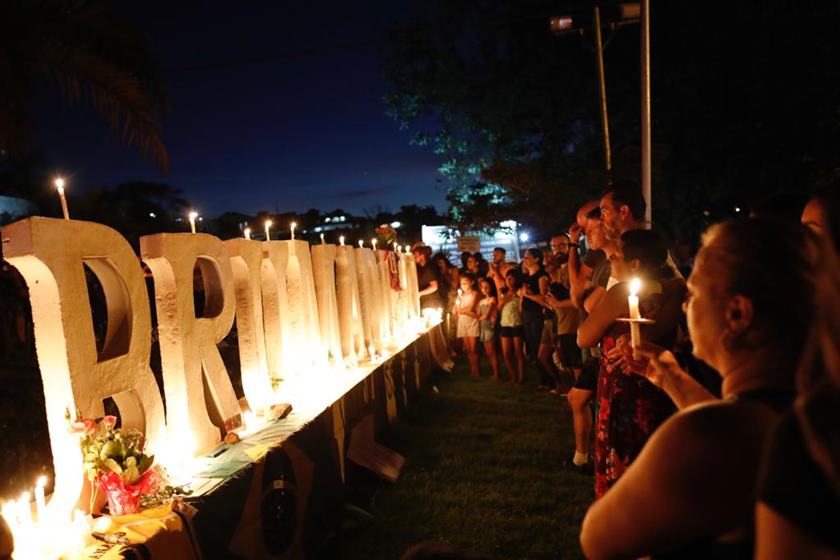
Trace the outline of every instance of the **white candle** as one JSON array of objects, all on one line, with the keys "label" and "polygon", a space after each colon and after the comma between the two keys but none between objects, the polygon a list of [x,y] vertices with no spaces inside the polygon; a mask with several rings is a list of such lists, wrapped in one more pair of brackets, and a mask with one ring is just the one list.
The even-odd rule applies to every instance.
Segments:
[{"label": "white candle", "polygon": [[295,238],[295,236],[296,222],[291,222],[290,230],[291,232],[291,239],[294,240]]},{"label": "white candle", "polygon": [[321,233],[320,236],[321,244],[325,244],[325,237],[323,233]]},{"label": "white candle", "polygon": [[245,238],[250,240],[251,238],[251,228],[247,227],[244,230],[244,236]]},{"label": "white candle", "polygon": [[195,223],[197,216],[198,218],[198,213],[194,211],[190,211],[188,215],[188,218],[190,225],[192,235],[196,233]]},{"label": "white candle", "polygon": [[266,241],[270,241],[270,228],[273,222],[269,219],[266,219],[264,223]]},{"label": "white candle", "polygon": [[340,246],[344,246],[345,242],[345,238],[343,235],[339,237]]},{"label": "white candle", "polygon": [[639,308],[639,300],[638,293],[641,287],[641,281],[637,278],[633,278],[630,283],[629,290],[628,302],[631,333],[631,343],[634,348],[640,346],[640,324],[635,321],[641,318]]},{"label": "white candle", "polygon": [[45,497],[45,487],[47,483],[47,477],[42,475],[38,478],[35,489],[35,496],[37,516],[38,524],[43,527],[45,519],[46,504]]},{"label": "white candle", "polygon": [[31,495],[29,492],[24,492],[21,496],[18,502],[18,515],[22,524],[30,525],[33,524],[31,507],[30,503]]},{"label": "white candle", "polygon": [[460,307],[461,301],[462,289],[458,288],[457,291],[456,305],[459,309]]},{"label": "white candle", "polygon": [[360,239],[358,243],[360,248],[364,248],[364,241]]},{"label": "white candle", "polygon": [[376,251],[376,247],[377,241],[376,239],[372,239],[371,242],[374,253]]},{"label": "white candle", "polygon": [[65,220],[70,220],[69,212],[65,196],[64,188],[65,182],[63,178],[60,177],[56,178],[54,183],[59,195],[62,208],[63,216]]}]

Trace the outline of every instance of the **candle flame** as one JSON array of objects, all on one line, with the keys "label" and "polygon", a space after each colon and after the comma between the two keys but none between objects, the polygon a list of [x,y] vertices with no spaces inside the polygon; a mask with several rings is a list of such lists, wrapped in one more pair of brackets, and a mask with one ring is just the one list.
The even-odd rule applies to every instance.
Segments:
[{"label": "candle flame", "polygon": [[247,227],[246,227],[243,232],[246,239],[250,239],[251,237],[251,228]]},{"label": "candle flame", "polygon": [[344,244],[345,238],[343,235],[339,237],[339,241],[341,246],[345,245]]},{"label": "candle flame", "polygon": [[61,193],[63,192],[65,183],[64,179],[62,177],[58,177],[54,180],[54,184],[57,190]]},{"label": "candle flame", "polygon": [[636,296],[641,288],[641,281],[637,276],[631,279],[629,287],[629,294],[632,296]]},{"label": "candle flame", "polygon": [[198,213],[195,211],[190,211],[188,216],[191,221],[193,221],[198,217]]},{"label": "candle flame", "polygon": [[41,475],[37,480],[36,485],[40,488],[44,488],[47,484],[47,478],[45,475]]},{"label": "candle flame", "polygon": [[265,227],[270,227],[273,225],[273,221],[271,219],[267,219],[266,221],[265,219]]},{"label": "candle flame", "polygon": [[359,247],[362,248],[364,247],[364,240],[360,239],[359,242]]}]

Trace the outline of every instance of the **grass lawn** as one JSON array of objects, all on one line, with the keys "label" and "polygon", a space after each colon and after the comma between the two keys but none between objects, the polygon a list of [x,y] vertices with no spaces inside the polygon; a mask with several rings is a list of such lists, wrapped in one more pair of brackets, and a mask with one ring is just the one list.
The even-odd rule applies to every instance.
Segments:
[{"label": "grass lawn", "polygon": [[[408,459],[399,481],[380,488],[369,507],[374,519],[365,527],[344,533],[336,544],[341,559],[396,559],[413,544],[428,540],[438,540],[481,552],[495,558],[516,559],[581,558],[578,535],[581,520],[593,497],[593,479],[561,470],[561,461],[573,454],[574,444],[570,410],[566,401],[535,390],[533,381],[520,388],[494,382],[487,377],[475,382],[469,376],[465,358],[457,360],[454,374],[435,374],[426,386],[421,400],[393,428],[394,441],[388,442]],[[532,370],[525,376],[534,381],[537,373]],[[484,362],[481,370],[486,374],[490,367]]]}]

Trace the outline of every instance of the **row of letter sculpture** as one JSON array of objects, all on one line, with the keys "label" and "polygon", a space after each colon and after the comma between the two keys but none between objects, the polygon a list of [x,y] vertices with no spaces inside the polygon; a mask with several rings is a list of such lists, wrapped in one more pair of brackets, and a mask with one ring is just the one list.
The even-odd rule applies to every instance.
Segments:
[{"label": "row of letter sculpture", "polygon": [[[241,238],[224,241],[209,234],[163,233],[140,238],[140,259],[119,232],[97,223],[32,217],[2,228],[2,256],[22,274],[29,288],[38,359],[45,392],[46,413],[57,482],[49,509],[62,514],[75,508],[82,490],[82,460],[77,440],[68,434],[68,416],[97,417],[104,415],[103,400],[110,397],[116,402],[123,426],[136,428],[146,435],[147,446],[160,457],[171,454],[194,457],[217,448],[223,433],[235,425],[242,411],[217,345],[227,336],[236,320],[243,391],[251,411],[260,411],[279,401],[282,386],[368,360],[414,332],[420,315],[416,271],[412,255],[398,253],[401,290],[392,290],[385,252],[328,243],[310,247],[304,240],[260,241]],[[96,276],[104,293],[107,311],[107,327],[101,349],[97,347],[84,266]],[[163,377],[162,394],[150,367],[152,316],[143,264],[151,272]],[[205,304],[197,317],[193,282],[201,280]]]}]

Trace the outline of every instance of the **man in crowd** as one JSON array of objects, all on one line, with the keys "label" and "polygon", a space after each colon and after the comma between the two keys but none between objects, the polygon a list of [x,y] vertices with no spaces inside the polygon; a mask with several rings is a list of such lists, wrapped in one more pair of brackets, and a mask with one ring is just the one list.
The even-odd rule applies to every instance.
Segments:
[{"label": "man in crowd", "polygon": [[[604,226],[607,239],[613,242],[617,243],[625,232],[638,229],[645,229],[646,225],[645,216],[647,206],[640,186],[635,181],[625,180],[614,183],[601,199],[600,204],[601,219]],[[683,278],[669,250],[666,264],[675,278]],[[611,282],[608,289],[616,282]]]},{"label": "man in crowd", "polygon": [[500,246],[493,249],[493,261],[490,263],[487,275],[496,284],[497,293],[501,293],[502,289],[505,285],[505,277],[507,273],[511,268],[510,264],[506,262],[506,250]]},{"label": "man in crowd", "polygon": [[420,297],[420,304],[421,308],[443,308],[443,303],[439,295],[439,281],[430,261],[431,252],[431,248],[421,242],[414,244],[411,250],[416,262],[419,293]]},{"label": "man in crowd", "polygon": [[[572,286],[572,302],[578,308],[581,320],[585,319],[589,310],[593,309],[605,292],[610,278],[610,262],[609,257],[615,250],[615,244],[607,239],[601,219],[598,201],[590,201],[579,210],[577,222],[570,228],[571,250],[569,255],[570,279]],[[599,368],[597,347],[584,350],[585,356],[581,372],[568,394],[569,403],[572,410],[575,439],[575,455],[567,466],[581,472],[591,473],[592,468],[589,462],[590,440],[592,421],[590,405],[597,387]],[[583,232],[585,232],[588,250],[582,262],[577,249]]]}]

